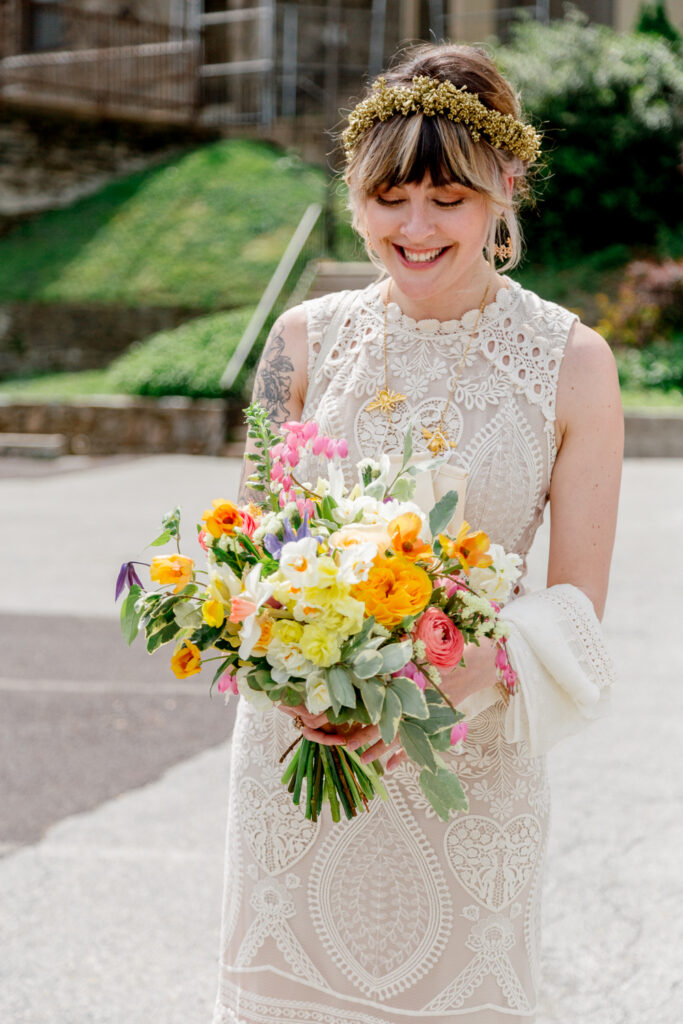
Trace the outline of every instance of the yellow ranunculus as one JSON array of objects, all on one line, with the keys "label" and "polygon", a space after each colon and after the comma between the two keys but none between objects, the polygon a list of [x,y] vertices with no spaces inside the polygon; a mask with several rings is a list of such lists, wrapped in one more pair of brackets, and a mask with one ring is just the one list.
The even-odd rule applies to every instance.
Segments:
[{"label": "yellow ranunculus", "polygon": [[338,661],[341,655],[338,638],[327,629],[319,624],[311,623],[304,626],[300,644],[301,651],[305,657],[319,667],[328,667]]},{"label": "yellow ranunculus", "polygon": [[432,591],[432,583],[424,569],[399,556],[390,558],[378,556],[366,580],[354,585],[351,589],[351,595],[365,604],[366,616],[374,615],[380,624],[390,628],[399,625],[404,617],[419,614],[426,606]]},{"label": "yellow ranunculus", "polygon": [[150,568],[150,580],[164,584],[175,584],[174,593],[179,593],[187,584],[191,580],[194,566],[193,559],[186,556],[176,554],[168,556],[154,556]]},{"label": "yellow ranunculus", "polygon": [[210,597],[202,603],[202,615],[205,623],[212,627],[218,627],[222,626],[225,620],[225,611],[221,602]]},{"label": "yellow ranunculus", "polygon": [[348,595],[327,609],[323,613],[320,623],[339,637],[345,639],[349,636],[358,632],[362,628],[365,612],[365,605],[360,601]]},{"label": "yellow ranunculus", "polygon": [[176,677],[181,679],[200,672],[201,668],[201,654],[197,646],[188,640],[185,640],[181,646],[177,648],[171,659],[171,667]]},{"label": "yellow ranunculus", "polygon": [[283,643],[290,644],[299,644],[303,631],[303,627],[302,623],[296,621],[284,619],[274,621],[272,630],[273,636],[279,638]]}]

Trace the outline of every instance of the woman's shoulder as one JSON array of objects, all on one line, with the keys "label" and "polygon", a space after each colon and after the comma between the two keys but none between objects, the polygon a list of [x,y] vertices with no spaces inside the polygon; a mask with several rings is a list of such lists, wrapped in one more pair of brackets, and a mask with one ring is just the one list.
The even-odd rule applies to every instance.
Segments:
[{"label": "woman's shoulder", "polygon": [[518,310],[518,318],[542,339],[546,338],[554,347],[566,345],[573,328],[579,321],[578,313],[555,302],[544,298],[535,292],[525,287],[520,282],[513,282],[512,286],[515,293]]}]

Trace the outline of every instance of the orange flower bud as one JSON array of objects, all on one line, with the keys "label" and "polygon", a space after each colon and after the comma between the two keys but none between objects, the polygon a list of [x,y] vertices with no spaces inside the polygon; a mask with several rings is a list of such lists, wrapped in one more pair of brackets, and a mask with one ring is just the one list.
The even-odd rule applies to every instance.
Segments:
[{"label": "orange flower bud", "polygon": [[193,559],[180,555],[172,555],[168,556],[154,556],[150,568],[150,579],[161,584],[175,584],[174,593],[179,593],[187,584],[191,580],[194,566]]},{"label": "orange flower bud", "polygon": [[202,517],[208,531],[215,539],[224,534],[232,534],[242,525],[243,517],[237,506],[232,502],[225,500],[212,500],[213,509],[206,509]]}]

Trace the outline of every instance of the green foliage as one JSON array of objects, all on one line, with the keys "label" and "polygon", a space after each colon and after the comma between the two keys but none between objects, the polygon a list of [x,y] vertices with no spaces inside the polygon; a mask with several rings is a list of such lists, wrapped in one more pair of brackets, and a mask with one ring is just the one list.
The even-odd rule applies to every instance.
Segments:
[{"label": "green foliage", "polygon": [[132,174],[67,208],[38,215],[0,240],[0,300],[99,301],[126,304],[191,306],[210,309],[245,306],[258,300],[307,204],[323,198],[325,177],[322,171],[290,157],[269,144],[247,140],[224,140],[195,149],[159,166]]},{"label": "green foliage", "polygon": [[537,191],[541,201],[538,215],[528,216],[524,224],[531,258],[559,264],[570,262],[580,254],[619,244],[655,244],[662,222],[675,227],[683,222],[683,192],[680,188],[680,147],[683,140],[683,120],[680,115],[683,98],[683,63],[673,48],[661,37],[639,33],[618,33],[603,25],[590,24],[576,11],[548,25],[527,21],[515,26],[511,44],[497,49],[498,64],[520,90],[530,119],[544,130],[545,161]]},{"label": "green foliage", "polygon": [[[123,393],[157,397],[173,395],[192,397],[220,397],[223,393],[220,386],[220,378],[252,315],[252,309],[247,308],[198,318],[171,330],[162,332],[132,346],[110,366],[107,377],[110,386]],[[245,370],[234,384],[234,391],[237,395],[244,385]]]},{"label": "green foliage", "polygon": [[664,3],[660,0],[659,2],[642,4],[633,30],[642,33],[647,33],[660,36],[675,44],[681,44],[681,35],[669,20]]},{"label": "green foliage", "polygon": [[650,388],[683,394],[683,332],[674,335],[670,340],[658,341],[640,350],[619,349],[615,351],[621,386],[630,390]]}]

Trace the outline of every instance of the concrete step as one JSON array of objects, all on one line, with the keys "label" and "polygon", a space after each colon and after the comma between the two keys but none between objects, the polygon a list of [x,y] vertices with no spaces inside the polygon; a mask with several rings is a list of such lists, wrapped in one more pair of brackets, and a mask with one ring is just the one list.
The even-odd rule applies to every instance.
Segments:
[{"label": "concrete step", "polygon": [[58,433],[53,434],[43,433],[18,433],[0,432],[0,456],[21,456],[39,458],[56,458],[68,454],[68,444],[65,435]]},{"label": "concrete step", "polygon": [[316,298],[328,293],[348,289],[362,289],[376,280],[379,275],[378,269],[368,261],[352,261],[344,262],[329,260],[319,260],[317,266],[317,272],[305,298]]}]

